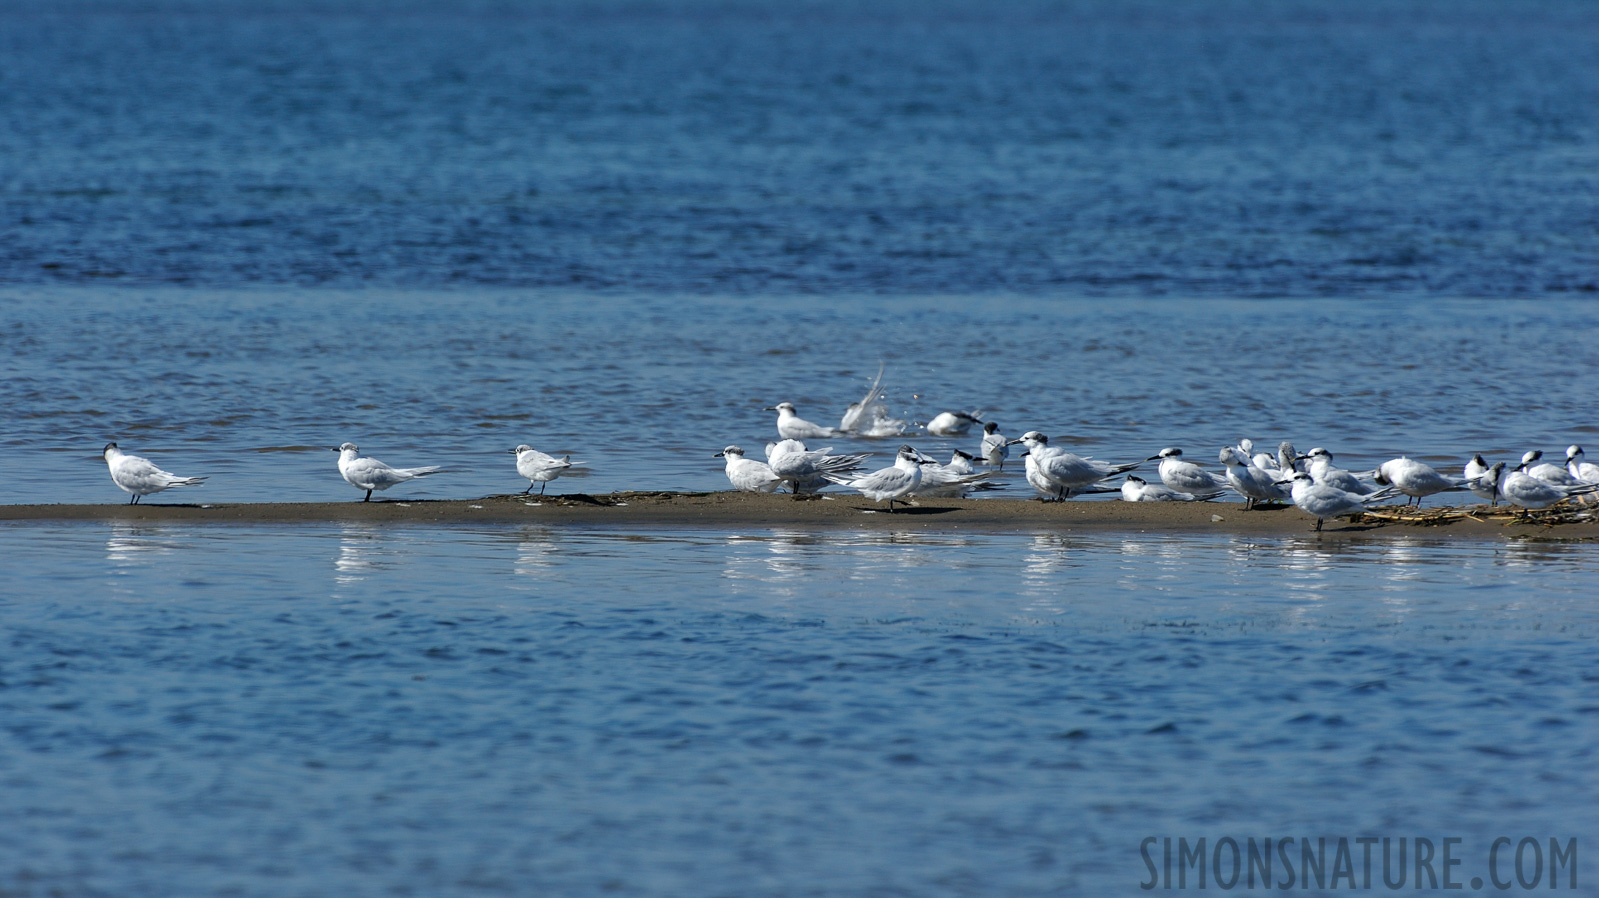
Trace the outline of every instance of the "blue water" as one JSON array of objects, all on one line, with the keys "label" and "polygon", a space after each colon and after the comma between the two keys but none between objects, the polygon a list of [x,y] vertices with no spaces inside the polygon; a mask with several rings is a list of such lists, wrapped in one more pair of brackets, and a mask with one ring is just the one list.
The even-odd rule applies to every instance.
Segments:
[{"label": "blue water", "polygon": [[1144,836],[1462,836],[1468,875],[1484,875],[1487,846],[1499,834],[1591,838],[1599,821],[1595,807],[1599,614],[1592,600],[1599,558],[1594,546],[1533,542],[1486,545],[1412,538],[1376,543],[1176,537],[859,533],[298,527],[290,529],[31,525],[0,528],[0,550],[23,585],[0,600],[0,790],[0,882],[11,894],[332,895],[799,895],[1132,894],[1148,876],[1137,849]]},{"label": "blue water", "polygon": [[[1599,442],[1585,375],[1599,369],[1599,305],[1577,300],[1432,302],[1349,300],[1286,305],[1255,301],[1123,300],[1110,307],[1094,301],[1035,297],[924,298],[790,297],[766,301],[713,297],[606,297],[516,290],[403,292],[269,289],[241,292],[81,287],[0,290],[0,408],[7,473],[0,490],[7,502],[116,502],[127,498],[111,483],[99,451],[111,439],[179,474],[211,476],[203,487],[153,496],[150,501],[356,501],[363,495],[340,480],[330,448],[348,440],[391,465],[445,464],[447,473],[395,488],[387,498],[464,498],[524,490],[508,450],[523,442],[585,463],[584,476],[556,480],[552,492],[726,489],[718,450],[735,443],[754,453],[775,437],[775,414],[760,409],[789,399],[810,419],[833,424],[864,393],[883,361],[890,411],[906,420],[927,421],[941,410],[980,409],[1013,437],[1036,428],[1077,452],[1116,461],[1140,461],[1171,445],[1213,465],[1218,448],[1248,436],[1269,452],[1287,438],[1301,450],[1322,445],[1353,471],[1405,454],[1456,473],[1473,452],[1513,463],[1535,447],[1560,461],[1567,445]],[[975,436],[912,439],[924,452],[977,451]],[[834,446],[875,453],[884,466],[899,441],[839,439]],[[1014,464],[999,480],[1013,498],[1032,494]]]},{"label": "blue water", "polygon": [[1130,296],[1524,296],[1598,290],[1599,9],[1585,0],[1386,0],[974,2],[585,2],[511,3],[116,0],[7,0],[0,20],[0,280],[8,283],[269,284],[408,287],[490,285],[646,292],[955,294],[1019,292]]},{"label": "blue water", "polygon": [[[884,367],[890,412],[913,422],[964,409],[1099,458],[1136,461],[1174,444],[1202,462],[1239,438],[1325,447],[1356,471],[1403,453],[1454,471],[1475,451],[1497,461],[1599,440],[1590,382],[1599,364],[1599,6],[1577,0],[900,2],[194,3],[181,0],[0,0],[0,503],[122,503],[99,456],[107,440],[207,483],[150,502],[358,501],[325,449],[347,440],[391,463],[448,468],[385,498],[475,497],[524,489],[505,451],[522,442],[585,462],[551,492],[726,489],[715,451],[770,441],[776,401],[831,424]],[[1568,541],[1190,537],[715,529],[180,527],[31,523],[0,526],[0,895],[1141,895],[1144,837],[1463,837],[1461,882],[1482,874],[1493,836],[1596,840],[1596,548]],[[910,435],[930,455],[976,441]],[[899,443],[840,439],[839,448],[887,455]],[[1002,496],[1028,495],[1010,470]]]}]

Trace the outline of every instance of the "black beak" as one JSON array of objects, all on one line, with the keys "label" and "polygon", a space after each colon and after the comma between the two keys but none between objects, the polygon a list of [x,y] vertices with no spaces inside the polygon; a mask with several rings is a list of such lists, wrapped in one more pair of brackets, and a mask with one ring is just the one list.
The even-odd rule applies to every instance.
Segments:
[{"label": "black beak", "polygon": [[1156,455],[1145,460],[1146,462],[1161,459],[1166,456],[1160,455]]}]

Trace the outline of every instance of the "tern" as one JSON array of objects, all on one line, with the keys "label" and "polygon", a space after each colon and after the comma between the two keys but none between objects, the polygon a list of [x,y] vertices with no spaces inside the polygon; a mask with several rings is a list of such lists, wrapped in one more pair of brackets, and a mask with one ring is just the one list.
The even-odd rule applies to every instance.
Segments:
[{"label": "tern", "polygon": [[902,435],[909,426],[910,422],[892,418],[888,414],[887,405],[882,400],[884,393],[881,383],[884,367],[880,362],[879,371],[872,385],[862,400],[850,404],[841,420],[837,433],[869,438],[884,438]]},{"label": "tern", "polygon": [[999,432],[999,425],[995,422],[985,422],[983,429],[984,435],[981,442],[979,455],[988,466],[996,467],[1002,470],[1005,460],[1009,455],[1009,445],[1004,435]]},{"label": "tern", "polygon": [[1268,470],[1257,466],[1232,447],[1224,447],[1219,454],[1219,459],[1226,467],[1226,477],[1230,486],[1246,498],[1246,510],[1253,509],[1259,502],[1277,502],[1291,499],[1291,492],[1285,483],[1279,483],[1280,477],[1275,469]]},{"label": "tern", "polygon": [[1298,508],[1316,518],[1315,532],[1321,532],[1324,519],[1347,515],[1358,515],[1370,510],[1367,504],[1387,497],[1389,491],[1380,491],[1369,496],[1352,493],[1333,487],[1316,483],[1309,473],[1299,472],[1290,480],[1278,481],[1283,485],[1291,485],[1293,502]]},{"label": "tern", "polygon": [[1029,447],[1024,456],[1033,459],[1029,466],[1028,481],[1042,491],[1041,482],[1049,485],[1048,492],[1058,500],[1063,500],[1110,477],[1133,470],[1144,462],[1115,465],[1079,456],[1048,445],[1048,437],[1037,431],[1030,431],[1009,444],[1021,443]]},{"label": "tern", "polygon": [[920,484],[923,476],[919,453],[912,447],[906,445],[899,448],[894,465],[865,475],[841,474],[826,474],[827,480],[855,489],[874,502],[888,501],[891,514],[894,501],[903,498],[915,491]]},{"label": "tern", "polygon": [[867,454],[842,455],[838,456],[830,455],[831,448],[808,450],[802,441],[795,440],[784,440],[767,447],[768,463],[774,473],[788,483],[793,493],[811,492],[824,486],[829,480],[826,475],[831,474],[843,475],[857,472],[862,461],[867,458]]},{"label": "tern", "polygon": [[[1241,456],[1243,464],[1251,465],[1261,470],[1267,471],[1275,475],[1281,471],[1277,457],[1265,452],[1261,452],[1250,456]],[[1282,472],[1284,477],[1291,477],[1294,471]]]},{"label": "tern", "polygon": [[[1462,491],[1468,489],[1465,484],[1443,475],[1424,463],[1403,457],[1382,463],[1377,470],[1376,483],[1384,485],[1391,485],[1399,492],[1415,500],[1418,508],[1423,498],[1437,493],[1449,491]],[[1406,506],[1411,504],[1407,498]]]},{"label": "tern", "polygon": [[744,450],[733,444],[712,457],[726,458],[725,468],[727,477],[737,491],[769,493],[773,492],[785,482],[774,473],[769,465],[758,461],[745,458]]},{"label": "tern", "polygon": [[572,467],[569,455],[556,458],[533,449],[525,443],[509,451],[516,456],[516,467],[519,474],[530,480],[529,487],[524,491],[524,495],[530,492],[534,483],[541,483],[540,495],[544,494],[548,482],[558,478],[567,469]]},{"label": "tern", "polygon": [[1497,479],[1501,495],[1511,504],[1525,509],[1543,509],[1556,504],[1568,498],[1585,495],[1599,491],[1599,483],[1578,483],[1574,485],[1553,484],[1530,475],[1523,470],[1526,464],[1507,474],[1503,474],[1504,462],[1498,462],[1489,474]]},{"label": "tern", "polygon": [[1578,480],[1585,482],[1599,482],[1599,465],[1589,463],[1584,460],[1584,451],[1580,445],[1572,445],[1567,448],[1567,468],[1569,473]]},{"label": "tern", "polygon": [[798,440],[827,438],[842,435],[837,430],[810,422],[799,417],[793,404],[785,401],[773,407],[767,407],[762,410],[778,412],[777,429],[780,437],[785,440]]},{"label": "tern", "polygon": [[1135,475],[1129,474],[1120,489],[1123,502],[1197,501],[1203,501],[1213,499],[1221,495],[1222,490],[1199,495],[1181,491],[1159,484],[1150,484]]},{"label": "tern", "polygon": [[1463,479],[1469,490],[1480,498],[1489,501],[1492,506],[1496,506],[1499,497],[1498,482],[1498,475],[1488,476],[1493,471],[1481,454],[1474,454],[1472,458],[1463,468]]},{"label": "tern", "polygon": [[1564,466],[1559,466],[1548,463],[1532,465],[1544,455],[1541,450],[1533,450],[1524,454],[1522,458],[1522,468],[1531,476],[1550,484],[1558,486],[1573,486],[1582,482],[1580,478],[1576,477]]},{"label": "tern", "polygon": [[1223,477],[1204,470],[1198,465],[1183,459],[1181,448],[1169,447],[1145,461],[1159,461],[1159,475],[1162,482],[1173,491],[1192,495],[1218,493],[1229,488],[1229,482]]},{"label": "tern", "polygon": [[981,423],[980,412],[942,412],[929,421],[926,427],[928,434],[936,436],[961,436],[967,434],[973,424]]},{"label": "tern", "polygon": [[374,490],[385,490],[397,484],[439,472],[439,466],[398,469],[372,458],[358,456],[358,446],[352,443],[346,442],[331,451],[339,451],[338,468],[343,478],[353,486],[366,492],[363,502],[369,502]]},{"label": "tern", "polygon": [[181,477],[162,470],[145,458],[123,453],[116,442],[110,442],[103,448],[103,457],[108,465],[110,476],[117,487],[131,495],[129,505],[137,504],[143,496],[166,490],[172,487],[198,485],[206,481],[206,477]]},{"label": "tern", "polygon": [[1360,495],[1368,495],[1376,491],[1377,487],[1367,484],[1350,472],[1333,466],[1333,454],[1324,448],[1316,447],[1299,458],[1307,461],[1306,471],[1317,482]]},{"label": "tern", "polygon": [[1299,463],[1299,458],[1292,443],[1288,441],[1284,441],[1279,444],[1277,460],[1277,469],[1284,478],[1291,478],[1295,474],[1304,470],[1304,466]]},{"label": "tern", "polygon": [[1000,488],[987,482],[990,472],[976,472],[972,466],[973,456],[960,450],[954,450],[951,460],[947,465],[939,465],[933,460],[918,453],[918,460],[922,467],[922,481],[911,495],[915,497],[940,498],[964,498],[973,491]]}]

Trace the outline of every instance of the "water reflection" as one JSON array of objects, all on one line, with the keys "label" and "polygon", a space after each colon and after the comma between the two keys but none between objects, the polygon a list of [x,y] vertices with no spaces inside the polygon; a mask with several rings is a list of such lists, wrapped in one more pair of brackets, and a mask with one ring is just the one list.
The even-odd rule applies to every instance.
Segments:
[{"label": "water reflection", "polygon": [[1052,534],[1034,534],[1029,539],[1022,557],[1021,575],[1026,586],[1055,588],[1059,574],[1072,568],[1080,566],[1081,562],[1072,556],[1073,545],[1070,538]]},{"label": "water reflection", "polygon": [[369,526],[349,525],[341,531],[339,539],[339,550],[334,562],[336,582],[342,584],[358,582],[374,572],[395,566],[399,562],[389,559],[396,554],[393,550],[385,547],[387,536],[383,529]]},{"label": "water reflection", "polygon": [[118,573],[131,566],[149,564],[181,547],[181,543],[171,539],[171,530],[167,527],[147,525],[131,525],[123,523],[116,523],[111,526],[111,531],[106,544],[107,559]]},{"label": "water reflection", "polygon": [[560,560],[560,546],[553,531],[545,528],[520,532],[516,540],[516,555],[512,567],[513,574],[519,577],[545,577]]},{"label": "water reflection", "polygon": [[724,579],[739,581],[756,581],[777,595],[791,597],[803,589],[806,571],[817,566],[810,556],[820,553],[830,554],[829,534],[792,530],[775,530],[766,535],[729,534],[724,543],[728,551],[722,572]]}]

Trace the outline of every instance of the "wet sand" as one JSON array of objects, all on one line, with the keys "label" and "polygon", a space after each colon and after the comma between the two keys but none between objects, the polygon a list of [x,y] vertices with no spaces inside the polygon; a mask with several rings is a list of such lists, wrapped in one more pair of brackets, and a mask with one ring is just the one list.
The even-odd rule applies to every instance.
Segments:
[{"label": "wet sand", "polygon": [[[352,522],[391,524],[435,524],[510,523],[583,526],[765,528],[789,526],[941,531],[1209,532],[1284,536],[1309,534],[1315,521],[1291,506],[1246,510],[1242,503],[1132,503],[1098,500],[1051,503],[1017,499],[925,500],[918,506],[889,511],[860,497],[836,494],[798,500],[790,496],[729,492],[707,493],[628,492],[599,495],[497,496],[465,500],[218,504],[0,505],[0,521],[70,522],[75,521],[207,524],[278,524]],[[1325,536],[1362,538],[1418,535],[1488,539],[1537,537],[1599,540],[1599,521],[1591,510],[1544,512],[1531,521],[1517,520],[1502,510],[1473,506],[1405,511],[1397,506],[1355,524],[1343,519],[1326,521]]]}]

